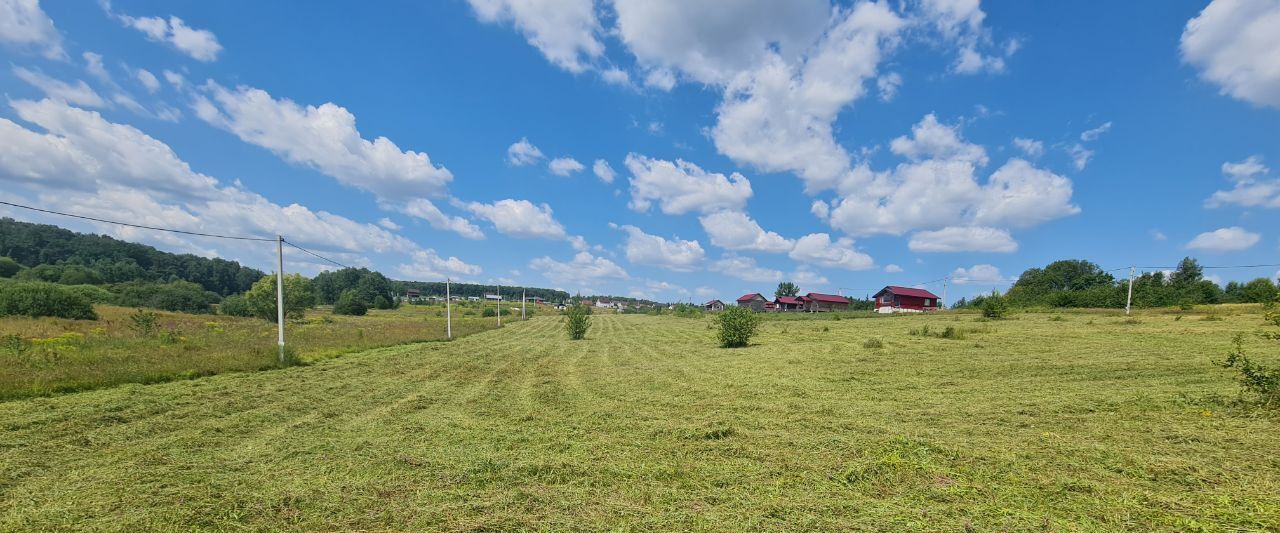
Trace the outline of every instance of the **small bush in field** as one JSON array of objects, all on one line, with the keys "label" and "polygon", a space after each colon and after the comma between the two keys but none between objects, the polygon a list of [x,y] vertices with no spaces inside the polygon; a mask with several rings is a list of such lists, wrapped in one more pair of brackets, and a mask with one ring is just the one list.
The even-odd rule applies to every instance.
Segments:
[{"label": "small bush in field", "polygon": [[1000,319],[1005,317],[1009,311],[1009,306],[1006,298],[996,293],[994,293],[984,299],[981,307],[983,317],[990,319]]},{"label": "small bush in field", "polygon": [[566,321],[566,329],[571,340],[583,340],[590,326],[590,309],[581,305],[572,305],[565,311]]},{"label": "small bush in field", "polygon": [[718,315],[715,319],[718,326],[718,338],[722,347],[730,348],[735,347],[743,347],[748,345],[751,337],[755,335],[759,325],[759,317],[749,309],[741,307],[730,307]]},{"label": "small bush in field", "polygon": [[150,337],[156,332],[158,325],[158,315],[153,312],[139,309],[130,316],[130,322],[129,327],[144,337]]},{"label": "small bush in field", "polygon": [[333,312],[335,314],[341,315],[362,316],[366,314],[369,306],[362,300],[355,290],[349,289],[342,292],[334,305]]},{"label": "small bush in field", "polygon": [[1235,369],[1240,373],[1238,379],[1244,391],[1256,395],[1260,403],[1266,406],[1273,406],[1280,405],[1280,369],[1271,368],[1255,363],[1243,351],[1243,334],[1237,334],[1233,340],[1234,348],[1228,355],[1226,360],[1218,363],[1222,368]]},{"label": "small bush in field", "polygon": [[880,339],[872,338],[865,341],[864,340],[863,347],[869,349],[878,349],[883,348],[883,343]]}]

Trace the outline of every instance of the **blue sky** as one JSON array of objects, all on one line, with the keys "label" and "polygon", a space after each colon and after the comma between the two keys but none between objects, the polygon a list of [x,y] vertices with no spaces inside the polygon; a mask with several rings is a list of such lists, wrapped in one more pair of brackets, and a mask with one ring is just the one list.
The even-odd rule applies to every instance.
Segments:
[{"label": "blue sky", "polygon": [[[284,236],[348,264],[369,266],[401,279],[457,279],[684,301],[733,298],[793,279],[805,290],[860,295],[886,284],[910,284],[950,277],[950,299],[1004,287],[1024,269],[1064,258],[1087,258],[1107,268],[1172,265],[1188,254],[1209,265],[1279,263],[1280,153],[1280,1],[986,4],[973,0],[886,2],[723,2],[462,0],[430,3],[62,2],[0,0],[0,88],[0,200],[185,230]],[[0,214],[110,234],[169,250],[227,257],[270,269],[273,247],[68,221],[5,207]],[[1275,267],[1213,271],[1222,281],[1277,275]],[[287,268],[313,274],[325,265],[291,252]]]}]

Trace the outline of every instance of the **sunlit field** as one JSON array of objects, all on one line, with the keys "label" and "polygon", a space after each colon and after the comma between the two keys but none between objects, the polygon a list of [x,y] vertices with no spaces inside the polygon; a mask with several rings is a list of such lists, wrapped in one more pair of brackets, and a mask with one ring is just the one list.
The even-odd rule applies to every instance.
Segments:
[{"label": "sunlit field", "polygon": [[[1236,333],[1258,331],[1262,317],[1256,307],[1219,307],[1177,312],[1142,312],[1129,319],[1118,312],[1021,313],[985,322],[975,314],[767,320],[749,348],[717,349],[709,319],[597,314],[585,341],[567,341],[559,317],[546,315],[445,343],[413,344],[353,352],[275,371],[235,373],[149,385],[129,384],[92,391],[0,403],[0,530],[292,529],[301,530],[455,529],[786,530],[1273,530],[1280,526],[1280,431],[1274,412],[1239,402],[1233,373],[1216,366]],[[409,337],[336,318],[344,334],[307,333],[328,327],[320,314],[293,333],[301,351],[329,354]],[[213,334],[214,317],[193,319],[186,343],[270,342],[270,327],[229,322]],[[1264,363],[1280,363],[1274,342],[1250,335],[1244,347]],[[430,311],[415,323],[437,324]],[[103,314],[106,320],[120,320],[121,310]]]}]

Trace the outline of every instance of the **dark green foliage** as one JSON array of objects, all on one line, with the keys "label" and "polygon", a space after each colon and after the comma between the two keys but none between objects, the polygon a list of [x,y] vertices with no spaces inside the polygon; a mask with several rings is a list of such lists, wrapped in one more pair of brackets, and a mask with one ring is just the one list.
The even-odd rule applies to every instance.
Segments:
[{"label": "dark green foliage", "polygon": [[989,319],[1000,319],[1005,317],[1008,313],[1009,309],[1009,305],[1006,297],[994,292],[990,295],[985,297],[981,304],[982,316]]},{"label": "dark green foliage", "polygon": [[389,309],[395,306],[397,293],[403,292],[395,288],[393,282],[380,273],[364,269],[346,268],[319,274],[311,281],[318,304],[335,304],[338,298],[347,290],[353,290],[361,301],[379,309]]},{"label": "dark green foliage", "polygon": [[14,315],[35,317],[48,316],[81,320],[92,320],[98,318],[89,300],[64,286],[41,282],[7,282],[0,285],[0,316]]},{"label": "dark green foliage", "polygon": [[751,337],[755,335],[759,325],[760,318],[748,308],[740,307],[730,307],[715,317],[718,328],[717,336],[721,346],[727,348],[748,346]]},{"label": "dark green foliage", "polygon": [[583,340],[590,326],[591,320],[591,309],[585,306],[577,304],[569,306],[565,312],[566,320],[566,330],[571,340]]},{"label": "dark green foliage", "polygon": [[248,301],[243,295],[232,295],[224,298],[218,306],[218,312],[223,315],[245,317],[252,317],[253,313]]},{"label": "dark green foliage", "polygon": [[334,305],[333,310],[334,314],[343,315],[362,316],[366,314],[369,306],[361,299],[355,290],[349,289],[342,292]]},{"label": "dark green foliage", "polygon": [[[315,306],[315,295],[311,287],[311,281],[299,274],[287,274],[283,279],[284,289],[285,317],[291,319],[303,318],[306,310]],[[277,320],[276,293],[276,278],[273,274],[264,277],[257,281],[244,295],[249,315],[266,320],[273,321]]]},{"label": "dark green foliage", "polygon": [[21,265],[9,257],[0,257],[0,278],[9,278],[15,276],[18,272],[22,270],[22,265]]},{"label": "dark green foliage", "polygon": [[1261,404],[1268,406],[1280,405],[1280,369],[1270,368],[1254,362],[1243,351],[1243,334],[1237,334],[1233,340],[1233,349],[1228,355],[1227,360],[1217,363],[1224,368],[1231,369],[1236,369],[1239,373],[1238,379],[1244,392],[1254,395]]},{"label": "dark green foliage", "polygon": [[373,302],[373,306],[377,309],[385,310],[393,308],[393,302],[385,296],[379,295],[374,298]]},{"label": "dark green foliage", "polygon": [[17,275],[15,279],[34,281],[39,281],[72,285],[98,285],[104,283],[103,278],[97,271],[84,266],[75,264],[59,265],[53,265],[45,264],[24,270]]},{"label": "dark green foliage", "polygon": [[868,349],[878,349],[883,348],[883,342],[879,339],[873,338],[865,340],[862,346]]},{"label": "dark green foliage", "polygon": [[498,314],[495,308],[485,307],[482,312],[482,317],[494,317]]},{"label": "dark green foliage", "polygon": [[1280,292],[1273,280],[1266,278],[1257,278],[1246,283],[1234,282],[1229,282],[1224,290],[1222,299],[1222,303],[1267,303],[1276,299]]},{"label": "dark green foliage", "polygon": [[115,295],[106,289],[102,287],[94,285],[72,285],[65,288],[85,298],[94,304],[107,303],[111,303],[115,301]]},{"label": "dark green foliage", "polygon": [[874,305],[875,303],[873,299],[861,299],[849,297],[848,299],[850,303],[848,310],[853,311],[871,311],[875,309]]},{"label": "dark green foliage", "polygon": [[1096,264],[1083,260],[1062,260],[1051,263],[1043,268],[1031,268],[1022,273],[1018,280],[1008,292],[1008,299],[1020,305],[1043,305],[1059,307],[1077,307],[1086,306],[1094,300],[1098,299],[1098,295],[1088,298],[1081,298],[1079,294],[1102,289],[1110,293],[1115,281],[1112,275],[1105,272]]},{"label": "dark green foliage", "polygon": [[104,236],[75,233],[55,226],[19,222],[9,218],[0,218],[0,250],[18,263],[36,268],[43,266],[75,266],[86,270],[76,270],[63,281],[64,269],[56,269],[58,279],[51,279],[54,274],[42,272],[37,280],[69,284],[89,283],[93,284],[138,281],[164,282],[182,280],[197,283],[205,289],[223,295],[242,292],[263,276],[263,272],[221,259],[210,259],[193,255],[161,252],[152,247],[118,240]]},{"label": "dark green foliage", "polygon": [[775,292],[775,298],[785,297],[793,297],[797,295],[799,291],[799,287],[790,281],[780,282]]},{"label": "dark green foliage", "polygon": [[197,314],[213,313],[213,305],[222,299],[215,293],[203,289],[199,284],[183,281],[176,281],[167,283],[129,282],[116,285],[112,288],[116,294],[114,304],[129,307],[143,307]]},{"label": "dark green foliage", "polygon": [[689,304],[676,304],[672,312],[675,316],[683,318],[700,318],[704,315],[705,311],[701,306]]}]

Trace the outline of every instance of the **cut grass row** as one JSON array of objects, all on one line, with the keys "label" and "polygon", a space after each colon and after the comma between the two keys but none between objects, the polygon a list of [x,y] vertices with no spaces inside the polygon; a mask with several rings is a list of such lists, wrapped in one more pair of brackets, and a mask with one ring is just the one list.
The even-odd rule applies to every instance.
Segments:
[{"label": "cut grass row", "polygon": [[[430,529],[847,530],[1273,530],[1280,526],[1280,432],[1273,413],[1235,405],[1232,374],[1209,363],[1227,351],[1233,334],[1258,328],[1259,314],[1245,311],[1216,321],[1143,313],[1134,321],[1106,314],[1025,315],[979,324],[966,315],[904,316],[875,320],[767,321],[749,348],[719,350],[706,320],[597,314],[585,341],[568,341],[557,317],[539,318],[452,342],[384,348],[275,372],[249,373],[7,402],[0,420],[0,530],[159,529],[426,530]],[[974,329],[962,340],[908,334],[927,325],[935,332],[949,325]],[[1274,353],[1274,345],[1252,336],[1246,347],[1253,353]]]}]

